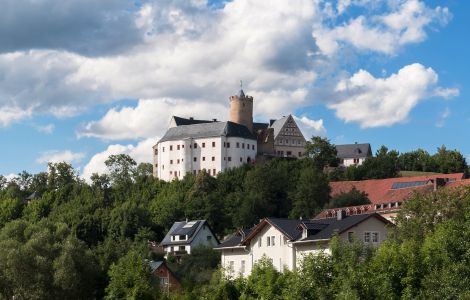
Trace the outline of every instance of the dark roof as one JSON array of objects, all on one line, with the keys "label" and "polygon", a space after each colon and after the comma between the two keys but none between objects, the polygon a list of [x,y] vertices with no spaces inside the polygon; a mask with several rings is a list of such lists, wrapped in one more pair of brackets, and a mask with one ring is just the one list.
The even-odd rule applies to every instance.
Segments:
[{"label": "dark roof", "polygon": [[362,144],[354,144],[336,145],[337,155],[338,158],[364,158],[372,156],[372,154],[371,147],[369,143],[366,143]]},{"label": "dark roof", "polygon": [[26,198],[24,199],[28,200],[32,200],[36,199],[40,197],[40,194],[37,192],[35,191]]},{"label": "dark roof", "polygon": [[171,117],[174,119],[176,126],[189,125],[199,124],[206,123],[211,123],[216,121],[204,120],[199,120],[191,118],[188,118],[190,119],[175,116]]},{"label": "dark roof", "polygon": [[[319,240],[330,239],[333,235],[341,233],[371,217],[377,218],[387,224],[391,224],[390,222],[378,214],[372,213],[373,214],[368,214],[345,216],[340,220],[334,218],[307,220],[282,219],[278,218],[267,218],[262,220],[258,225],[247,231],[245,240],[242,236],[243,234],[239,231],[228,238],[215,249],[237,247],[248,244],[246,243],[258,234],[258,232],[265,226],[269,224],[275,227],[292,241],[315,241]],[[301,239],[302,235],[302,227],[305,227],[310,235],[305,238]]]},{"label": "dark roof", "polygon": [[[173,245],[190,244],[194,238],[204,225],[208,226],[212,233],[212,230],[206,220],[195,220],[193,221],[187,221],[175,222],[170,229],[160,244],[162,246]],[[175,235],[188,235],[188,239],[183,241],[172,241],[170,237]],[[218,243],[217,237],[213,234],[217,242]]]},{"label": "dark roof", "polygon": [[256,138],[250,131],[246,126],[232,122],[228,121],[229,122],[215,122],[180,126],[169,128],[165,134],[159,142],[161,142],[191,138],[220,137],[218,136],[235,137],[239,137],[249,139],[256,140]]},{"label": "dark roof", "polygon": [[154,273],[160,266],[164,264],[164,262],[162,261],[155,261],[151,260],[150,262],[149,260],[149,265],[151,269],[151,272]]},{"label": "dark roof", "polygon": [[269,124],[268,123],[264,123],[254,122],[253,124],[253,128],[254,132],[257,132],[259,130],[263,130],[268,128],[269,126]]}]

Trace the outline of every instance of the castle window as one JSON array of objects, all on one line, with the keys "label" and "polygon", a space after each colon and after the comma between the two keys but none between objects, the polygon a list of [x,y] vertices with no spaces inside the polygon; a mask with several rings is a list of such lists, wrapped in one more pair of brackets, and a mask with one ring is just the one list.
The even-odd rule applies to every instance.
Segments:
[{"label": "castle window", "polygon": [[202,157],[202,161],[205,161],[205,157]]},{"label": "castle window", "polygon": [[216,143],[214,142],[212,142],[212,147],[215,147],[216,145]]},{"label": "castle window", "polygon": [[228,157],[228,161],[231,161],[231,157]]},{"label": "castle window", "polygon": [[173,160],[170,160],[170,164],[173,164]]},{"label": "castle window", "polygon": [[162,147],[162,151],[165,152],[165,147]]},{"label": "castle window", "polygon": [[174,174],[172,173],[174,172],[170,171],[170,175]]},{"label": "castle window", "polygon": [[197,157],[194,157],[193,160],[195,163],[197,161]]},{"label": "castle window", "polygon": [[240,162],[244,161],[243,160],[241,156],[240,158]]},{"label": "castle window", "polygon": [[255,145],[253,143],[252,148],[252,150],[255,150]]},{"label": "castle window", "polygon": [[155,167],[158,167],[158,164],[155,164]]},{"label": "castle window", "polygon": [[177,150],[180,150],[180,145],[177,145]]},{"label": "castle window", "polygon": [[242,149],[246,148],[245,147],[245,144],[243,142],[242,144]]},{"label": "castle window", "polygon": [[162,170],[164,170],[164,165],[162,165]]},{"label": "castle window", "polygon": [[173,146],[171,144],[170,146],[170,151],[174,150],[173,149]]},{"label": "castle window", "polygon": [[302,152],[298,152],[298,156],[301,157],[302,156]]},{"label": "castle window", "polygon": [[240,146],[239,142],[236,143],[236,148],[239,148]]},{"label": "castle window", "polygon": [[194,149],[198,148],[197,147],[197,143],[194,143]]},{"label": "castle window", "polygon": [[158,155],[158,149],[155,149],[154,152],[155,155]]},{"label": "castle window", "polygon": [[209,168],[208,173],[208,175],[211,175],[211,170]]},{"label": "castle window", "polygon": [[180,146],[184,149],[184,145]]},{"label": "castle window", "polygon": [[213,174],[215,177],[216,173],[216,169],[213,169]]},{"label": "castle window", "polygon": [[180,159],[177,159],[177,164],[181,163],[180,162]]},{"label": "castle window", "polygon": [[226,146],[226,142],[224,142],[223,145],[224,149]]},{"label": "castle window", "polygon": [[215,161],[215,157],[212,157],[212,161]]},{"label": "castle window", "polygon": [[197,171],[195,170],[193,170],[193,175],[196,175]]},{"label": "castle window", "polygon": [[359,163],[359,159],[358,158],[354,158],[353,160],[354,164],[355,164]]},{"label": "castle window", "polygon": [[202,143],[202,148],[205,148],[205,143]]},{"label": "castle window", "polygon": [[230,148],[230,144],[231,143],[227,142],[227,148]]}]

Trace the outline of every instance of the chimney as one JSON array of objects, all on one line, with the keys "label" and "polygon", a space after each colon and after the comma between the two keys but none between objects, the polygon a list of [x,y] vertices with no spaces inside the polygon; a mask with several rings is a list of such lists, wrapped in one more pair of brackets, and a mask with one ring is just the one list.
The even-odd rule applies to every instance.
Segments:
[{"label": "chimney", "polygon": [[190,222],[189,221],[187,217],[186,219],[186,223]]},{"label": "chimney", "polygon": [[217,122],[217,119],[215,118],[211,120],[213,120],[213,122]]},{"label": "chimney", "polygon": [[339,209],[341,210],[336,211],[336,214],[337,220],[341,220],[345,218],[346,214],[346,213],[343,209]]},{"label": "chimney", "polygon": [[446,179],[444,178],[435,178],[433,182],[434,186],[433,190],[436,191],[437,191],[438,188],[444,186],[446,183]]}]

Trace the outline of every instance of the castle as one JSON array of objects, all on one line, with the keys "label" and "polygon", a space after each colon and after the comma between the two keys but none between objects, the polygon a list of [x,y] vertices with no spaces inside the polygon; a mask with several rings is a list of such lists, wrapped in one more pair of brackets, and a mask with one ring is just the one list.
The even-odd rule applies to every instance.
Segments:
[{"label": "castle", "polygon": [[168,129],[164,135],[153,148],[153,176],[166,181],[183,178],[187,173],[197,174],[203,170],[214,176],[227,169],[237,167],[245,163],[252,163],[257,159],[269,157],[300,157],[304,155],[305,139],[293,117],[289,115],[277,120],[272,120],[268,123],[259,123],[253,122],[253,97],[246,95],[241,88],[239,94],[229,97],[230,108],[229,112],[230,120],[223,122],[214,120],[197,120],[193,118],[189,119],[173,116]]}]

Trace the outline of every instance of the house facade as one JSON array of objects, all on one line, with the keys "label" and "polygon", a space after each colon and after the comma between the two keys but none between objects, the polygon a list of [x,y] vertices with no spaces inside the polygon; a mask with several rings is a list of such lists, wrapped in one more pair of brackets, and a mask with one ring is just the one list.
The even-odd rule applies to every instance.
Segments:
[{"label": "house facade", "polygon": [[353,144],[336,145],[337,156],[340,160],[340,166],[347,167],[354,165],[362,165],[367,158],[372,156],[372,152],[371,147],[369,143],[365,143],[361,144],[356,143]]},{"label": "house facade", "polygon": [[196,220],[190,221],[186,220],[181,222],[175,222],[160,244],[166,256],[169,254],[176,256],[191,254],[192,249],[199,246],[212,247],[219,245],[219,242],[206,220]]},{"label": "house facade", "polygon": [[389,221],[377,214],[350,216],[340,213],[337,217],[319,220],[297,220],[266,218],[249,230],[241,230],[235,233],[214,249],[221,251],[221,263],[227,276],[234,277],[241,276],[246,277],[250,275],[255,263],[264,256],[271,260],[275,268],[279,271],[286,269],[295,270],[306,255],[320,253],[320,252],[329,253],[329,245],[332,237],[336,235],[341,239],[351,241],[355,238],[374,245],[378,245],[386,239],[388,232],[387,225],[391,225]]},{"label": "house facade", "polygon": [[166,181],[183,178],[187,174],[197,174],[205,170],[209,175],[214,176],[228,169],[240,166],[246,163],[252,163],[261,155],[285,157],[300,157],[304,155],[305,140],[302,133],[291,115],[282,118],[278,120],[272,120],[268,123],[259,123],[253,122],[253,97],[247,95],[241,90],[238,95],[229,97],[230,108],[229,112],[230,120],[225,122],[214,120],[197,120],[193,118],[184,118],[173,116],[168,129],[164,136],[153,147],[153,176]]},{"label": "house facade", "polygon": [[181,284],[175,275],[171,271],[166,264],[165,261],[149,261],[149,264],[151,271],[157,282],[161,291],[167,292],[180,289],[181,288]]}]

